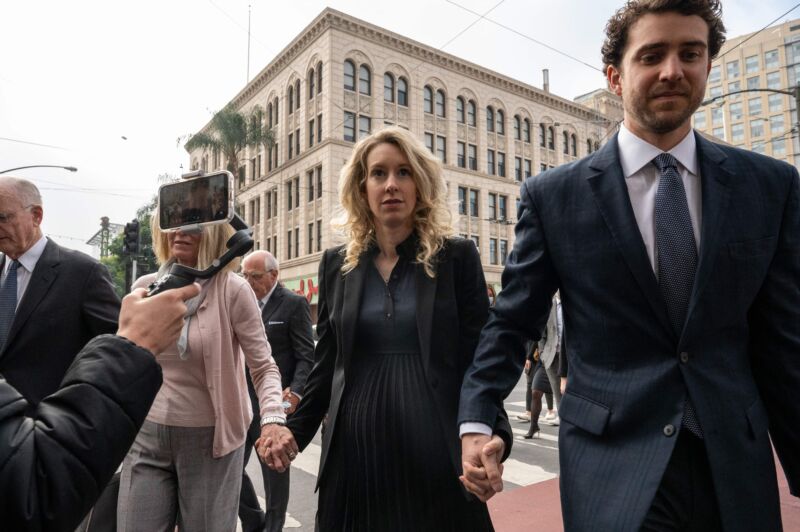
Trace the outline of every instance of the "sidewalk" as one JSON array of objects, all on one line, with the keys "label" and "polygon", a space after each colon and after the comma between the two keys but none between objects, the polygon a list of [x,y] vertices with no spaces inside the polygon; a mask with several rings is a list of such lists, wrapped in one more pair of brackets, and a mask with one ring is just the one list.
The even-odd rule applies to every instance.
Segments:
[{"label": "sidewalk", "polygon": [[[526,532],[532,529],[543,532],[563,532],[561,514],[558,478],[550,480],[519,488],[513,491],[501,493],[490,500],[488,505],[493,523],[497,532]],[[800,499],[790,495],[787,480],[776,458],[783,524],[784,531],[800,530]]]}]

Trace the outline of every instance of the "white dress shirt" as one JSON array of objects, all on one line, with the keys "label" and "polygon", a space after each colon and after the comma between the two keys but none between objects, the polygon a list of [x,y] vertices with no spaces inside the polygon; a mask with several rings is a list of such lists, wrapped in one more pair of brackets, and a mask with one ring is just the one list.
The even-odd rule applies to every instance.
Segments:
[{"label": "white dress shirt", "polygon": [[[47,243],[47,237],[43,236],[22,255],[18,258],[19,266],[16,271],[17,277],[17,307],[23,297],[32,276],[32,273],[42,254]],[[9,256],[5,256],[2,272],[2,282],[4,285],[12,260]]]}]

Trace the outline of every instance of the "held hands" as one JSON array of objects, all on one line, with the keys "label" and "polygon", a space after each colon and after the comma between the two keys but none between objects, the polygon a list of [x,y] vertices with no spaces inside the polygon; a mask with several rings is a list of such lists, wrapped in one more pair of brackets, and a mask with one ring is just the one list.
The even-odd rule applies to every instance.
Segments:
[{"label": "held hands", "polygon": [[282,401],[291,403],[289,407],[284,409],[284,412],[288,415],[294,413],[297,407],[299,402],[299,398],[293,393],[291,391],[289,387],[288,387],[283,390],[283,394]]},{"label": "held hands", "polygon": [[270,468],[281,473],[287,470],[299,451],[298,445],[295,441],[292,433],[287,427],[276,424],[266,424],[261,429],[261,436],[256,442],[256,452],[262,462]]},{"label": "held hands", "polygon": [[139,288],[123,298],[119,318],[119,326],[117,334],[124,337],[155,354],[160,353],[176,341],[183,326],[186,309],[184,301],[197,295],[201,287],[196,283],[177,289],[169,290],[148,298],[144,297],[147,292],[144,288]]},{"label": "held hands", "polygon": [[502,476],[503,468],[501,461],[504,451],[505,443],[497,434],[490,437],[482,434],[471,433],[462,435],[462,460],[463,474],[459,477],[465,488],[484,503],[497,493],[503,490]]}]

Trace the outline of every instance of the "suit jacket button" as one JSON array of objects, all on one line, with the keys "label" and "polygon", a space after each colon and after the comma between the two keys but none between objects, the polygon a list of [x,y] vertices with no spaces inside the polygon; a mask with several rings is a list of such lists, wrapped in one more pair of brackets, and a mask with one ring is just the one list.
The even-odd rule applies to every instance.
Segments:
[{"label": "suit jacket button", "polygon": [[668,437],[670,437],[674,435],[675,431],[675,427],[671,424],[668,424],[664,426],[663,431],[664,435]]},{"label": "suit jacket button", "polygon": [[689,353],[685,351],[683,352],[681,352],[679,356],[681,362],[685,364],[686,363],[689,361]]}]

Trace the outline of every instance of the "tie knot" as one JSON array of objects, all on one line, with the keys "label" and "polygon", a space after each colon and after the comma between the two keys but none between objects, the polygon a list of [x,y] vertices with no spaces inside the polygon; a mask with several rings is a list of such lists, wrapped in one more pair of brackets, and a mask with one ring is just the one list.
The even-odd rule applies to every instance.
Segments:
[{"label": "tie knot", "polygon": [[654,158],[652,162],[658,168],[661,173],[665,172],[669,168],[673,168],[677,170],[677,161],[674,156],[668,153],[662,153]]},{"label": "tie knot", "polygon": [[9,269],[9,273],[13,272],[17,270],[20,264],[17,260],[13,260],[10,262]]}]

